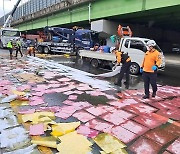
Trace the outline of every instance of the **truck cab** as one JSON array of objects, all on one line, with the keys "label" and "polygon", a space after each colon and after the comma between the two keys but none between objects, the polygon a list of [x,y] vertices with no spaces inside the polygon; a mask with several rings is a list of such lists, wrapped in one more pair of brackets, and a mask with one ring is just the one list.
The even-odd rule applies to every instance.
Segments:
[{"label": "truck cab", "polygon": [[[126,53],[130,56],[132,63],[130,67],[130,73],[134,75],[138,74],[142,63],[144,59],[145,52],[147,51],[147,47],[146,44],[150,39],[145,38],[133,37],[125,37],[120,39],[119,50],[120,51],[122,51]],[[113,64],[111,63],[116,61],[116,59],[115,54],[109,53],[104,53],[96,52],[92,51],[80,50],[79,55],[81,58],[82,59],[83,57],[90,58],[91,60],[91,64],[93,67],[97,67],[101,65],[102,63]],[[165,66],[165,58],[162,51],[159,47],[158,44],[155,48],[161,53],[162,63],[158,70],[164,70]]]},{"label": "truck cab", "polygon": [[[122,27],[120,24],[118,27],[118,33],[119,37],[115,35],[113,35],[109,38],[111,39],[113,43],[115,43],[118,48],[119,45],[119,51],[122,51],[126,53],[130,56],[132,64],[131,63],[130,69],[130,73],[134,75],[139,73],[140,68],[142,63],[144,59],[145,52],[147,51],[147,45],[146,47],[147,42],[151,39],[135,37],[132,37],[132,32],[129,26],[125,27]],[[91,65],[94,67],[97,67],[104,63],[111,65],[116,61],[116,57],[115,54],[109,53],[103,53],[91,51],[88,52],[84,50],[82,50],[79,53],[80,58],[81,56],[81,60],[83,57],[90,58]],[[159,70],[163,70],[165,67],[165,59],[162,51],[157,44],[155,48],[161,53],[162,63],[160,67],[159,66]]]},{"label": "truck cab", "polygon": [[8,42],[12,39],[13,40],[19,39],[21,35],[20,31],[18,29],[6,28],[1,28],[0,31],[0,48],[5,48],[6,47]]},{"label": "truck cab", "polygon": [[75,44],[77,48],[85,49],[86,50],[90,50],[90,47],[91,49],[94,45],[94,44],[98,42],[98,33],[95,32],[87,29],[78,29],[75,33]]}]

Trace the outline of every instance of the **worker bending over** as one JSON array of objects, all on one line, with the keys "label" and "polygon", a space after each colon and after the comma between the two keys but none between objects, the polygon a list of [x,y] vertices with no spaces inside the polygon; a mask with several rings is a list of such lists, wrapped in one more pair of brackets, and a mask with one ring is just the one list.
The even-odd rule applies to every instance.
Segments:
[{"label": "worker bending over", "polygon": [[145,96],[144,94],[143,99],[145,99],[149,98],[150,93],[149,90],[149,85],[151,84],[153,92],[152,95],[152,97],[154,97],[156,96],[157,88],[156,79],[157,81],[157,72],[159,65],[160,67],[161,61],[161,56],[159,52],[155,49],[156,44],[154,40],[149,40],[147,43],[148,50],[145,54],[145,56],[142,65],[140,69],[140,71],[142,74],[144,82]]},{"label": "worker bending over", "polygon": [[33,54],[35,58],[35,47],[31,45],[27,48],[27,55],[31,56]]},{"label": "worker bending over", "polygon": [[127,53],[125,53],[122,51],[120,51],[116,50],[116,48],[111,52],[115,53],[116,57],[116,64],[114,68],[113,68],[114,70],[116,66],[120,65],[121,62],[122,64],[122,65],[118,78],[117,82],[115,82],[115,84],[121,87],[122,86],[122,82],[121,84],[124,75],[126,72],[126,81],[124,83],[125,85],[129,85],[129,76],[130,72],[131,60]]}]

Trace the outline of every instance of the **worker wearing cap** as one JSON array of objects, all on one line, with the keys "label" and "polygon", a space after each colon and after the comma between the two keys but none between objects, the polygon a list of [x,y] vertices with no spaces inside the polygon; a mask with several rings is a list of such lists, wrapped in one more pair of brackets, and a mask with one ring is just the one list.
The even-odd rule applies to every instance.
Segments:
[{"label": "worker wearing cap", "polygon": [[101,46],[97,43],[96,43],[93,48],[89,49],[92,51],[99,51],[99,46]]},{"label": "worker wearing cap", "polygon": [[126,86],[129,85],[129,78],[130,70],[131,62],[131,58],[127,55],[129,54],[122,52],[124,51],[120,51],[116,50],[116,48],[114,48],[114,50],[111,52],[115,53],[116,57],[116,64],[114,68],[113,69],[117,68],[115,67],[121,64],[119,63],[122,63],[122,65],[119,75],[117,82],[115,84],[121,87],[122,86],[122,82],[121,84],[124,75],[126,72],[126,81],[124,83]]},{"label": "worker wearing cap", "polygon": [[20,39],[17,39],[16,42],[16,59],[18,55],[18,52],[20,52],[22,58],[23,56],[21,49],[21,43]]},{"label": "worker wearing cap", "polygon": [[150,93],[149,90],[149,85],[151,84],[153,92],[152,95],[152,97],[154,97],[156,96],[157,88],[156,79],[157,81],[157,72],[159,65],[160,67],[161,61],[161,56],[159,52],[155,49],[156,43],[154,40],[149,40],[147,43],[148,50],[145,54],[145,56],[142,65],[140,69],[140,72],[143,73],[144,86],[145,92],[145,96],[144,94],[143,99],[145,99],[149,98]]},{"label": "worker wearing cap", "polygon": [[13,40],[12,39],[7,43],[7,47],[9,51],[10,55],[10,60],[12,60],[13,47]]}]

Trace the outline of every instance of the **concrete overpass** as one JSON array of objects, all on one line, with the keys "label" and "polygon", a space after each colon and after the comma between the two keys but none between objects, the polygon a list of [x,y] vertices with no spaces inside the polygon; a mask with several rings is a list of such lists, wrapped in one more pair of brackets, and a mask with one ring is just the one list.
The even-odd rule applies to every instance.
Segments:
[{"label": "concrete overpass", "polygon": [[87,24],[91,21],[99,19],[104,19],[115,20],[122,23],[140,24],[145,25],[149,27],[158,27],[176,30],[180,31],[179,27],[180,23],[180,1],[178,0],[119,0],[70,0],[66,1],[63,1],[60,3],[42,10],[38,12],[24,16],[18,20],[12,23],[22,31],[41,28],[47,26],[52,26],[68,24]]}]

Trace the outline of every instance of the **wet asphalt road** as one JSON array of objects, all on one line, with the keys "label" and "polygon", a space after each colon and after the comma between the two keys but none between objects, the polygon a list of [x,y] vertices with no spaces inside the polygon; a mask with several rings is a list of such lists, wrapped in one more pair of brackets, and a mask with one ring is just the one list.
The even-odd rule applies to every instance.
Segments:
[{"label": "wet asphalt road", "polygon": [[[54,55],[38,55],[40,54],[36,55],[41,58],[46,59],[50,61],[54,61],[64,65],[68,66],[87,72],[94,74],[98,74],[110,72],[111,71],[110,67],[107,66],[98,68],[93,68],[90,64],[88,59],[83,59],[83,64],[80,64],[78,60],[79,58],[75,56],[62,55],[58,54]],[[179,86],[180,86],[180,80],[179,82],[180,76],[180,54],[165,54],[166,62],[166,67],[164,71],[158,73],[158,78],[157,83],[162,85]],[[143,88],[143,82],[141,74],[137,75],[135,75],[131,76],[130,81],[129,89],[138,89]],[[9,51],[0,49],[0,54],[1,56],[9,58],[8,56],[8,52]],[[116,80],[117,76],[109,78],[102,78],[100,79],[106,80],[112,83]],[[124,84],[123,87],[124,88],[125,88]]]},{"label": "wet asphalt road", "polygon": [[[180,76],[180,55],[176,54],[171,55],[167,54],[165,54],[166,60],[166,67],[164,71],[159,71],[158,76],[157,83],[162,85],[179,86],[180,86],[180,80],[179,82]],[[73,56],[70,57],[61,55],[49,55],[44,59],[52,60],[64,65],[79,69],[80,70],[94,74],[99,74],[109,72],[111,71],[110,67],[107,66],[105,67],[94,68],[90,65],[89,60],[85,59],[83,59],[83,64],[79,64],[78,59],[77,57]],[[143,82],[141,74],[137,74],[139,75],[131,75],[130,85],[129,88],[132,89],[136,89],[143,88]],[[116,80],[117,76],[110,78],[103,78],[103,80],[106,80],[113,83]]]}]

